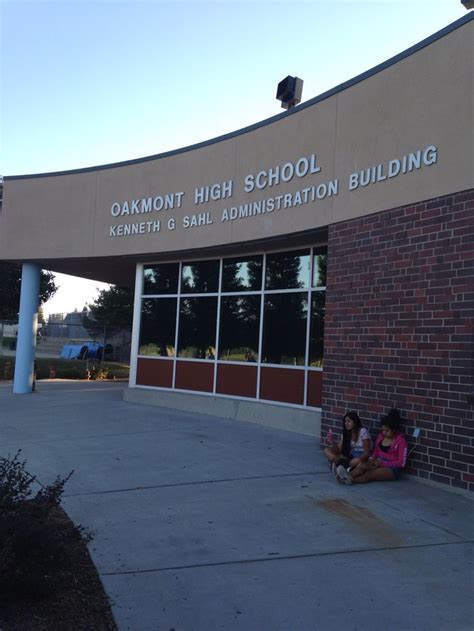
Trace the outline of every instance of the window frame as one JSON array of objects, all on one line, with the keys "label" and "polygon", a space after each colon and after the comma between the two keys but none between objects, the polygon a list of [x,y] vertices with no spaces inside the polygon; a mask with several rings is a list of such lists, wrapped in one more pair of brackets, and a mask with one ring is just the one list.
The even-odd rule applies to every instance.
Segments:
[{"label": "window frame", "polygon": [[[327,251],[327,243],[318,243],[312,245],[255,252],[241,255],[243,259],[262,256],[261,283],[260,289],[244,291],[222,291],[224,261],[237,260],[239,256],[233,255],[218,257],[212,256],[160,261],[137,265],[137,280],[141,268],[141,281],[137,298],[138,329],[137,334],[139,339],[141,334],[140,327],[143,299],[176,298],[175,357],[142,355],[137,351],[133,358],[135,366],[132,374],[136,375],[136,367],[139,359],[150,359],[154,361],[173,361],[173,380],[171,388],[144,386],[134,383],[134,387],[142,387],[177,392],[187,392],[186,390],[176,389],[176,368],[179,362],[206,362],[206,364],[214,364],[214,379],[213,392],[198,392],[204,396],[215,396],[231,398],[241,398],[248,401],[248,398],[234,396],[217,393],[218,364],[245,366],[248,363],[244,361],[228,360],[219,359],[222,297],[248,297],[254,295],[260,296],[260,306],[258,348],[258,360],[250,365],[257,367],[257,396],[252,401],[270,403],[265,399],[260,399],[260,377],[262,368],[281,368],[304,371],[304,405],[273,402],[278,405],[308,409],[320,409],[307,405],[308,372],[323,372],[324,362],[322,366],[310,366],[311,325],[312,319],[312,298],[315,293],[326,293],[326,285],[313,287],[313,281],[315,256],[323,250]],[[299,365],[266,363],[262,361],[264,313],[266,295],[301,293],[306,295],[308,309],[306,321],[306,332],[304,365]],[[178,357],[179,318],[182,299],[199,297],[217,297],[216,334],[216,351],[214,359]],[[265,289],[267,262],[268,256],[280,253],[302,252],[308,250],[310,266],[308,288],[269,289]],[[217,292],[182,292],[182,269],[184,264],[197,263],[201,261],[218,261],[219,268]],[[155,294],[144,294],[144,267],[174,263],[179,264],[178,277],[177,293]]]}]

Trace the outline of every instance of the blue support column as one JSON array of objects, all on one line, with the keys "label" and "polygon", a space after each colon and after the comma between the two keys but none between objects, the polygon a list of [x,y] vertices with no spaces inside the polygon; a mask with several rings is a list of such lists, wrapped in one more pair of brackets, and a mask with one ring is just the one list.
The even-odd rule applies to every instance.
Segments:
[{"label": "blue support column", "polygon": [[22,273],[19,320],[13,392],[19,394],[31,393],[33,389],[34,365],[36,341],[40,280],[40,266],[26,263],[22,267]]}]

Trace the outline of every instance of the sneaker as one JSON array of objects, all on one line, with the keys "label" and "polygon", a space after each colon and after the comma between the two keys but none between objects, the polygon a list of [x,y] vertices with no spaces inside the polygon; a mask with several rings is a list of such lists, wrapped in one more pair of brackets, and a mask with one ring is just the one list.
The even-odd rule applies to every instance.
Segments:
[{"label": "sneaker", "polygon": [[353,482],[352,477],[349,472],[345,480],[343,480],[343,483],[347,485],[351,485]]},{"label": "sneaker", "polygon": [[352,484],[352,478],[349,472],[345,469],[343,465],[339,465],[336,469],[336,473],[337,475],[341,480],[344,484]]}]

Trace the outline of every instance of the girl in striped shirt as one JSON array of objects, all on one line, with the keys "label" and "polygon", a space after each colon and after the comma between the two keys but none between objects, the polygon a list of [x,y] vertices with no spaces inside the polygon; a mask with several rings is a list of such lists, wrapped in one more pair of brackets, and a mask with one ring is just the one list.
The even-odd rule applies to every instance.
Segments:
[{"label": "girl in striped shirt", "polygon": [[362,462],[367,461],[370,455],[372,447],[372,441],[368,430],[363,426],[357,413],[353,411],[348,411],[343,418],[342,436],[339,443],[333,443],[332,446],[325,448],[324,452],[334,473],[337,465],[341,464],[347,467],[353,467]]}]

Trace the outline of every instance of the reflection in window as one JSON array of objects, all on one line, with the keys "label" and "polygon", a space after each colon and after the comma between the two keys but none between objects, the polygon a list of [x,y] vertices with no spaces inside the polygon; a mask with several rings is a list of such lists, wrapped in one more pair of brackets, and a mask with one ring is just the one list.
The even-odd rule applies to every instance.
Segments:
[{"label": "reflection in window", "polygon": [[139,354],[172,357],[175,355],[175,336],[176,320],[177,298],[161,298],[159,299],[143,299],[142,304],[140,333],[139,350]]},{"label": "reflection in window", "polygon": [[198,298],[185,298],[181,300],[180,305],[179,322],[178,345],[178,356],[181,357],[205,359],[215,359],[216,330],[217,308],[217,297],[200,297]]},{"label": "reflection in window", "polygon": [[233,361],[245,361],[254,362],[258,361],[258,349],[261,296],[250,295],[252,296],[241,296],[223,297],[221,303],[220,333],[219,340],[219,359]]},{"label": "reflection in window", "polygon": [[261,290],[262,276],[262,268],[263,256],[255,257],[243,257],[232,259],[224,259],[223,264],[222,292],[229,292]]},{"label": "reflection in window", "polygon": [[325,291],[320,291],[318,292],[314,292],[312,296],[311,319],[310,356],[310,366],[318,367],[322,367],[323,363],[324,331],[325,305]]},{"label": "reflection in window", "polygon": [[191,263],[183,263],[182,270],[182,276],[181,293],[205,293],[218,291],[219,267],[219,260],[213,260],[211,261],[202,261]]},{"label": "reflection in window", "polygon": [[262,361],[266,363],[304,365],[306,349],[306,327],[308,306],[307,293],[286,293],[265,296],[263,338]]},{"label": "reflection in window", "polygon": [[[161,263],[144,265],[143,292],[139,341],[139,354],[157,357],[172,357],[202,359],[218,359],[224,362],[257,362],[265,364],[304,366],[323,367],[325,304],[325,290],[327,279],[327,248],[320,245],[314,248],[303,248],[287,252],[270,253],[266,256],[265,275],[263,279],[264,256],[260,254],[244,254],[220,260],[199,261],[183,263]],[[217,347],[217,322],[220,328]],[[181,292],[181,298],[171,296]],[[261,321],[263,300],[263,324]]]},{"label": "reflection in window", "polygon": [[304,288],[309,287],[310,275],[310,253],[308,249],[301,251],[273,253],[267,256],[265,289],[281,289]]},{"label": "reflection in window", "polygon": [[320,249],[314,250],[313,265],[313,278],[312,287],[326,287],[327,261],[327,251],[325,247]]},{"label": "reflection in window", "polygon": [[144,286],[143,293],[148,295],[153,294],[177,294],[178,283],[179,265],[174,263],[172,264],[162,264],[144,267]]}]

